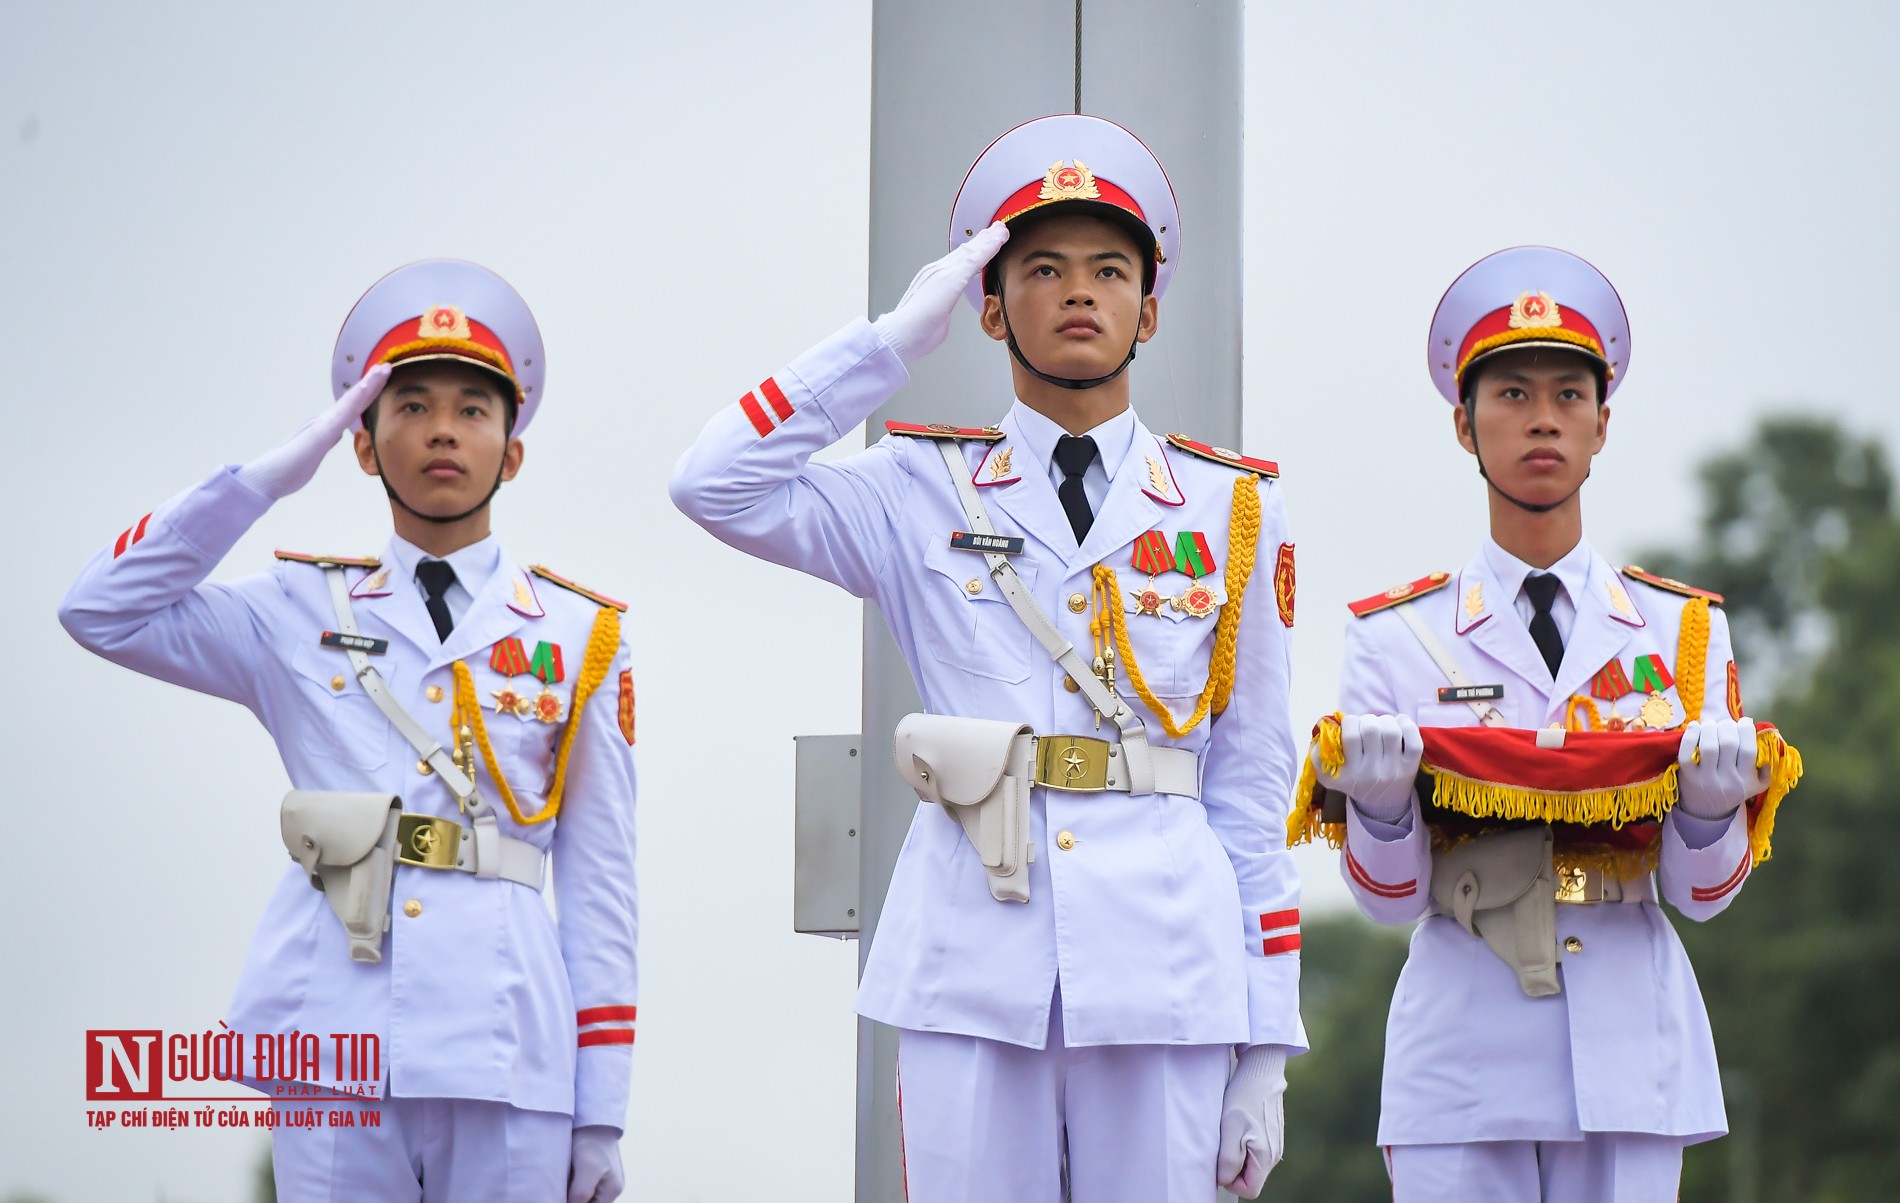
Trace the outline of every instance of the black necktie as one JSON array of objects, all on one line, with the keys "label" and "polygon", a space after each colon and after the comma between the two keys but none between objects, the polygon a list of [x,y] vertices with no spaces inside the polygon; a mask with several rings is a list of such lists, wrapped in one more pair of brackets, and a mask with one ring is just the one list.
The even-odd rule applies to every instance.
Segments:
[{"label": "black necktie", "polygon": [[1058,489],[1058,494],[1079,546],[1092,526],[1093,516],[1083,484],[1084,473],[1097,456],[1097,447],[1092,437],[1063,435],[1058,439],[1054,453],[1055,463],[1064,475]]},{"label": "black necktie", "polygon": [[1534,573],[1526,577],[1523,587],[1534,608],[1534,614],[1529,625],[1529,631],[1554,679],[1563,658],[1563,642],[1550,609],[1561,582],[1556,576],[1545,573]]},{"label": "black necktie", "polygon": [[430,559],[419,562],[415,576],[426,592],[426,607],[440,639],[445,641],[453,626],[453,619],[446,601],[446,591],[456,580],[454,569],[447,561]]}]

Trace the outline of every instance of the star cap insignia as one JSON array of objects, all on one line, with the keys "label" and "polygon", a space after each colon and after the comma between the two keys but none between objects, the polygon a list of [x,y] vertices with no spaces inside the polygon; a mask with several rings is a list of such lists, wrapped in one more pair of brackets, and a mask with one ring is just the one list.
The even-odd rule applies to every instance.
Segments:
[{"label": "star cap insignia", "polygon": [[1073,166],[1066,166],[1061,159],[1049,168],[1039,194],[1039,199],[1045,201],[1068,200],[1098,200],[1101,195],[1092,172],[1079,160],[1072,160]]},{"label": "star cap insignia", "polygon": [[417,337],[425,339],[435,338],[469,340],[472,336],[467,318],[459,307],[452,305],[435,305],[426,309],[419,319]]},{"label": "star cap insignia", "polygon": [[1509,329],[1537,329],[1562,327],[1563,323],[1560,309],[1554,300],[1544,291],[1522,293],[1512,305],[1508,321]]}]

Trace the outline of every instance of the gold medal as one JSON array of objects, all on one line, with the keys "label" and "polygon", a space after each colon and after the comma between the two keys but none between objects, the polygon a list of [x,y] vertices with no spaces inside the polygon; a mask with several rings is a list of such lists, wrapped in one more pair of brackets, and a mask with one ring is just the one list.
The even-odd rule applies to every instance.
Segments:
[{"label": "gold medal", "polygon": [[530,710],[524,713],[525,718],[528,714],[544,724],[552,724],[560,722],[563,716],[563,700],[545,686],[542,691],[533,699]]},{"label": "gold medal", "polygon": [[1139,591],[1130,591],[1129,595],[1135,606],[1135,614],[1142,615],[1161,616],[1161,607],[1171,599],[1151,586]]},{"label": "gold medal", "polygon": [[1194,618],[1204,618],[1214,613],[1220,600],[1210,586],[1197,582],[1184,591],[1180,596],[1171,599],[1171,604],[1176,611]]},{"label": "gold medal", "polygon": [[1638,718],[1649,730],[1664,730],[1675,726],[1675,710],[1663,692],[1652,691],[1642,705]]},{"label": "gold medal", "polygon": [[499,690],[494,691],[492,695],[495,699],[494,710],[496,714],[512,714],[522,718],[528,718],[531,712],[532,704],[526,696],[511,687],[505,687]]}]

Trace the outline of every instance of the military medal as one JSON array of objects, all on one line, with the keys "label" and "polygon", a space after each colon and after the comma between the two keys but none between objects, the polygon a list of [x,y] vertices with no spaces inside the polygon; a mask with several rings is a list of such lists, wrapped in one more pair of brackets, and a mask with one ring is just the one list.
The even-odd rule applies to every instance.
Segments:
[{"label": "military medal", "polygon": [[522,642],[518,637],[510,636],[496,643],[491,650],[490,668],[507,678],[530,672],[530,664]]},{"label": "military medal", "polygon": [[1674,708],[1662,691],[1651,692],[1643,704],[1636,721],[1646,730],[1666,730],[1674,725],[1675,715]]},{"label": "military medal", "polygon": [[1635,662],[1635,674],[1632,688],[1638,692],[1657,694],[1673,686],[1674,680],[1661,655],[1650,654],[1638,657]]},{"label": "military medal", "polygon": [[1176,597],[1170,600],[1174,609],[1193,618],[1206,618],[1214,612],[1223,599],[1212,586],[1197,581]]},{"label": "military medal", "polygon": [[537,643],[532,659],[529,663],[529,671],[547,685],[558,683],[564,680],[564,668],[561,648],[558,644],[542,641]]},{"label": "military medal", "polygon": [[1154,587],[1154,576],[1175,569],[1175,560],[1166,538],[1159,530],[1150,530],[1134,541],[1132,555],[1132,566],[1149,577],[1148,585],[1143,590],[1130,590],[1130,597],[1134,604],[1134,614],[1160,616],[1162,607],[1170,598]]},{"label": "military medal", "polygon": [[524,719],[529,717],[532,705],[527,697],[510,686],[492,692],[494,700],[494,709],[496,714],[512,714]]},{"label": "military medal", "polygon": [[1636,691],[1630,682],[1618,658],[1613,658],[1594,674],[1589,688],[1592,697],[1614,703],[1618,699]]},{"label": "military medal", "polygon": [[1217,567],[1203,533],[1196,531],[1181,531],[1177,537],[1174,549],[1174,559],[1177,569],[1194,579],[1211,574]]},{"label": "military medal", "polygon": [[552,724],[560,722],[563,716],[563,703],[561,698],[545,686],[533,700],[528,711],[524,713],[523,717],[531,716],[544,724]]}]

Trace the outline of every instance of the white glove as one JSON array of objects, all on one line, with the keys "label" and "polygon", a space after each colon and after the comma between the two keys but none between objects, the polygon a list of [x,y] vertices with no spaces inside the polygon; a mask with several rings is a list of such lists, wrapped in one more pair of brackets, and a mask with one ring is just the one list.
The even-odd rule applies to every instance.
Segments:
[{"label": "white glove", "polygon": [[376,365],[329,408],[307,422],[285,444],[242,466],[236,474],[240,482],[272,500],[280,500],[307,485],[314,475],[324,456],[380,394],[392,370],[389,365]]},{"label": "white glove", "polygon": [[961,246],[926,266],[917,274],[896,306],[873,323],[879,336],[908,368],[941,344],[947,335],[950,319],[963,292],[1008,239],[1009,231],[999,220]]},{"label": "white glove", "polygon": [[1240,1052],[1238,1062],[1226,1088],[1220,1125],[1216,1178],[1219,1186],[1247,1200],[1258,1195],[1270,1171],[1281,1159],[1284,1149],[1285,1046],[1278,1045],[1255,1045]]},{"label": "white glove", "polygon": [[620,1135],[615,1128],[605,1125],[588,1125],[573,1129],[572,1158],[567,1203],[611,1203],[621,1195],[624,1183],[619,1145]]},{"label": "white glove", "polygon": [[1678,755],[1680,796],[1678,806],[1692,817],[1708,820],[1727,819],[1735,809],[1767,788],[1770,766],[1756,767],[1757,741],[1753,720],[1724,718],[1708,724],[1692,721],[1684,727]]},{"label": "white glove", "polygon": [[1422,752],[1422,738],[1415,721],[1410,716],[1345,715],[1340,723],[1345,760],[1337,781],[1327,776],[1320,764],[1317,746],[1311,754],[1316,775],[1323,784],[1348,796],[1366,817],[1387,823],[1399,821],[1409,810]]}]

